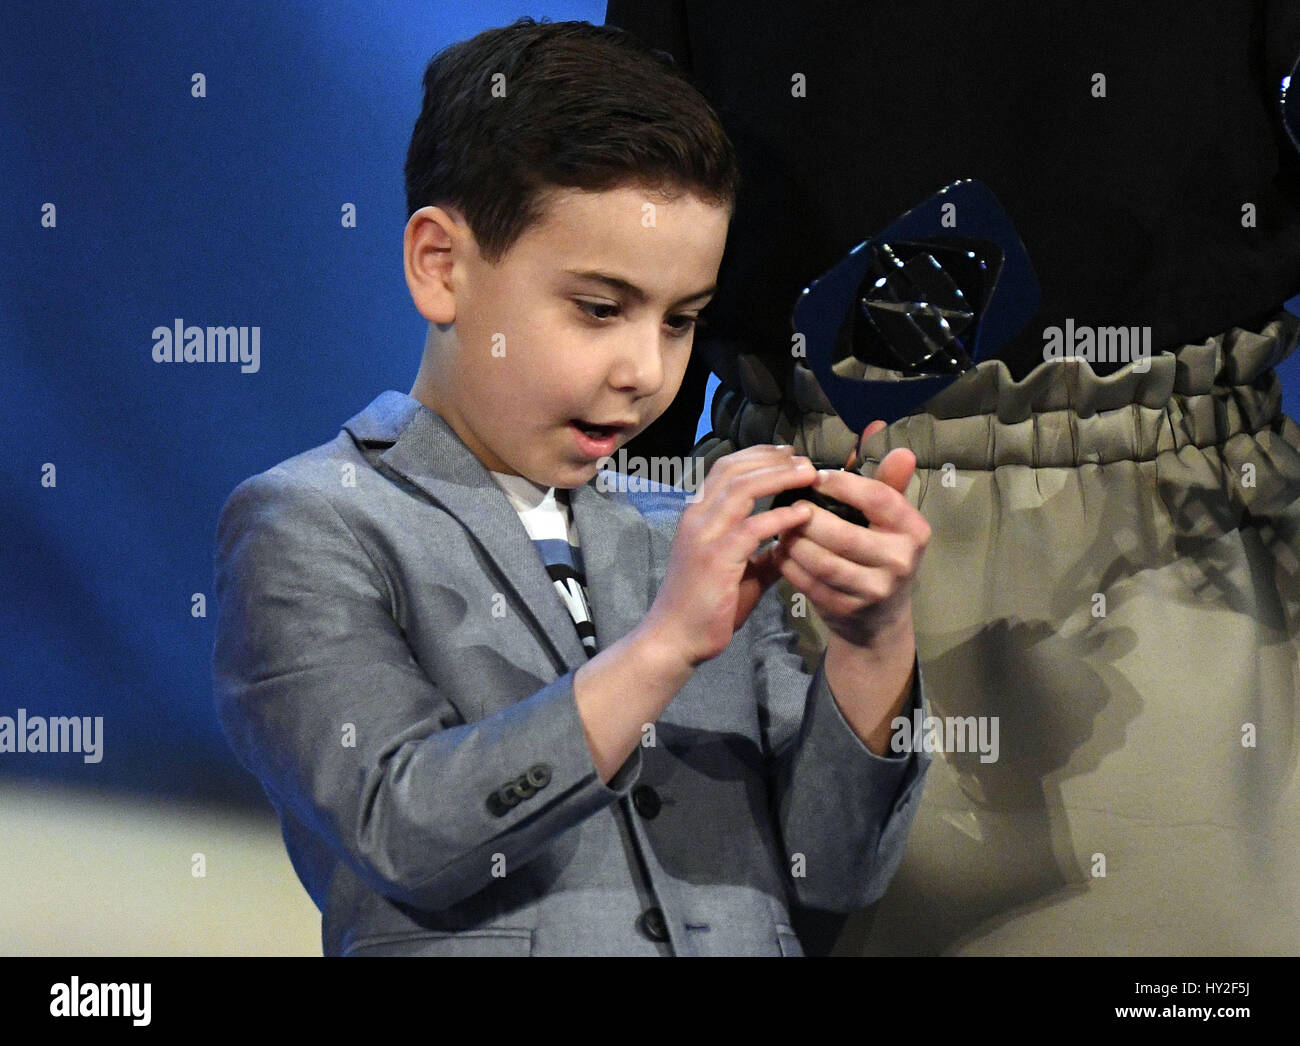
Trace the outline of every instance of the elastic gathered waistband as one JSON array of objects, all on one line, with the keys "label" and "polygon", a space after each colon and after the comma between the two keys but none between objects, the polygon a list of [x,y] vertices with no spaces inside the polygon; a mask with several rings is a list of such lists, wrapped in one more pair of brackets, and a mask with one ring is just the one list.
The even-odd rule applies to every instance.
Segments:
[{"label": "elastic gathered waistband", "polygon": [[1002,360],[986,360],[929,401],[922,412],[909,415],[863,442],[861,459],[877,461],[897,445],[913,450],[920,468],[992,469],[1009,464],[1045,468],[1153,459],[1165,452],[1221,446],[1238,434],[1252,435],[1273,425],[1281,414],[1281,385],[1272,369],[1300,344],[1300,318],[1282,312],[1258,332],[1236,328],[1208,340],[1151,356],[1148,369],[1137,371],[1133,363],[1112,374],[1100,377],[1082,361],[1060,360],[1043,363],[1021,381],[1015,381]]}]

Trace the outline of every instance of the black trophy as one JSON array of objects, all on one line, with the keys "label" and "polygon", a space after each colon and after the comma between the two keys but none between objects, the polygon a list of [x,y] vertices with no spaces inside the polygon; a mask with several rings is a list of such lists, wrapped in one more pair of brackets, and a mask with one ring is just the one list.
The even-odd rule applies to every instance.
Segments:
[{"label": "black trophy", "polygon": [[[1025,247],[995,196],[977,180],[962,180],[949,185],[890,224],[881,234],[854,247],[837,265],[809,285],[799,297],[792,316],[794,333],[803,335],[807,361],[831,405],[848,428],[858,435],[876,418],[889,424],[912,412],[982,360],[991,357],[1026,326],[1038,308],[1041,293]],[[806,499],[860,525],[868,525],[860,512],[807,488],[779,493],[772,508]],[[819,468],[843,468],[843,462],[813,462]]]}]

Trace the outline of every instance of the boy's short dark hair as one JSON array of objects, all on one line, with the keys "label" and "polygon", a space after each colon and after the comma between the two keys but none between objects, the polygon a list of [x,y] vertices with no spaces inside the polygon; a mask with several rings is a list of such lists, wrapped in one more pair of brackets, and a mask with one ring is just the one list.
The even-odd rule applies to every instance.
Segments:
[{"label": "boy's short dark hair", "polygon": [[626,184],[640,184],[670,197],[686,189],[710,203],[733,208],[739,179],[735,152],[715,112],[666,52],[656,51],[623,29],[578,21],[540,22],[524,17],[509,26],[487,30],[436,55],[425,71],[423,107],[414,129],[405,166],[408,217],[426,205],[453,205],[463,212],[485,259],[495,264],[527,229],[542,218],[540,194],[554,185],[599,192]]}]

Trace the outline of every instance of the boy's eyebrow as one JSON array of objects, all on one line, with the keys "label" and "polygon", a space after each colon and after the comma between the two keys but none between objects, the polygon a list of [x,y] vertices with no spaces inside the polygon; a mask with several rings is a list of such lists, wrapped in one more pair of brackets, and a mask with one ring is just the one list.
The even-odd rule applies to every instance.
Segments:
[{"label": "boy's eyebrow", "polygon": [[[649,298],[645,291],[625,279],[597,271],[585,271],[566,269],[566,273],[577,277],[591,280],[605,284],[616,290],[620,291],[641,304]],[[686,296],[673,303],[674,307],[703,298],[712,296],[717,288],[716,283],[702,290]]]}]

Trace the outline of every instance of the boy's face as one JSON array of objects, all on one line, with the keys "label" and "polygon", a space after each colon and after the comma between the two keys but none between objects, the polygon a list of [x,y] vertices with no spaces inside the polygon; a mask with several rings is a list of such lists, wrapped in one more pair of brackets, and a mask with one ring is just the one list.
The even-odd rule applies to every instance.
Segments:
[{"label": "boy's face", "polygon": [[434,324],[454,323],[454,329],[439,328],[411,393],[443,416],[478,459],[491,470],[521,475],[543,485],[569,489],[593,478],[599,459],[614,452],[664,412],[679,389],[691,351],[694,319],[710,298],[724,249],[730,212],[686,193],[671,201],[638,187],[627,186],[597,193],[552,187],[543,197],[544,219],[527,230],[495,266],[485,263],[463,218],[452,209],[426,208],[411,217],[406,234],[407,279],[418,308]]}]

